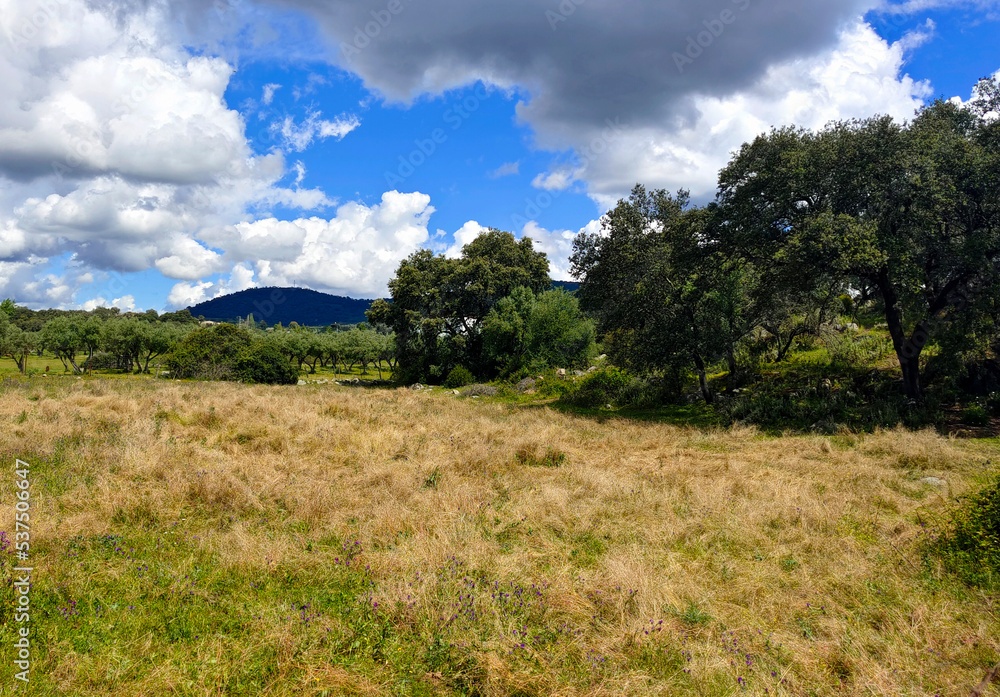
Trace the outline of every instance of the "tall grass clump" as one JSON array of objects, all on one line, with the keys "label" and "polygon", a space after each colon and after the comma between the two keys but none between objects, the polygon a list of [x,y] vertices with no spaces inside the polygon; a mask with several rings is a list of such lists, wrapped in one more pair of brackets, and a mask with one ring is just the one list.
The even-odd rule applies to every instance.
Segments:
[{"label": "tall grass clump", "polygon": [[962,498],[957,506],[950,512],[950,524],[936,541],[935,546],[947,569],[957,574],[967,584],[996,590],[1000,585],[1000,476],[992,483],[977,492]]}]

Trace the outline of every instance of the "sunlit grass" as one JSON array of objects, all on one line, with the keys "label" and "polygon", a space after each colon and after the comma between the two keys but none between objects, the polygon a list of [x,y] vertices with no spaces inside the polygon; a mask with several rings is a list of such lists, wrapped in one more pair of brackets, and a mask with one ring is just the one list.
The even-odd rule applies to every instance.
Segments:
[{"label": "sunlit grass", "polygon": [[[278,387],[144,380],[35,380],[0,387],[0,453],[6,464],[19,457],[32,463],[33,652],[31,694],[504,695],[962,694],[978,682],[1000,653],[995,597],[962,585],[922,552],[922,542],[952,499],[978,486],[995,470],[998,446],[900,430],[832,436],[763,437],[755,428],[696,428],[453,397],[450,393],[339,388],[334,386]],[[0,479],[0,530],[13,528],[13,474]],[[0,629],[1,645],[11,647],[14,626],[7,608]],[[0,684],[11,686],[13,666],[0,660]],[[947,482],[943,488],[922,481],[931,475]]]}]

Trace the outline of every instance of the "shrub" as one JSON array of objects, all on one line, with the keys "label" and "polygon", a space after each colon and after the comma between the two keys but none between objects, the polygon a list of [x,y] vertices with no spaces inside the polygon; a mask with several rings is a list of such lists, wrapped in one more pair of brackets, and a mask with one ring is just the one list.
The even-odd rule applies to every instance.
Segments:
[{"label": "shrub", "polygon": [[1000,581],[1000,476],[994,482],[978,492],[965,498],[960,505],[952,511],[950,528],[937,541],[937,551],[943,556],[946,567],[972,585],[991,586]]},{"label": "shrub", "polygon": [[463,366],[457,366],[450,372],[445,381],[444,386],[450,389],[457,389],[473,383],[475,379],[471,372]]},{"label": "shrub", "polygon": [[646,408],[655,407],[677,401],[683,393],[683,382],[679,375],[671,374],[652,374],[640,379],[633,377],[628,384],[621,392],[617,401],[617,406],[642,407]]},{"label": "shrub", "polygon": [[537,381],[535,389],[537,394],[543,398],[553,398],[562,399],[573,393],[577,386],[570,380],[564,377],[560,377],[553,371],[546,373],[542,380]]},{"label": "shrub", "polygon": [[252,345],[253,341],[249,332],[232,324],[221,324],[213,326],[200,328],[191,332],[176,346],[166,362],[173,377],[184,378],[219,379],[230,379],[234,377],[234,364],[239,356]]},{"label": "shrub", "polygon": [[988,426],[991,422],[990,413],[982,406],[978,404],[974,404],[963,410],[962,414],[962,418],[965,423],[971,426],[978,427]]},{"label": "shrub", "polygon": [[585,376],[580,382],[576,390],[566,397],[565,401],[578,406],[591,407],[602,406],[619,402],[632,382],[632,377],[625,372],[615,367],[608,367]]},{"label": "shrub", "polygon": [[855,309],[855,302],[851,295],[843,294],[837,297],[839,302],[840,302],[843,313],[848,316],[852,315]]},{"label": "shrub", "polygon": [[236,359],[233,366],[233,373],[236,378],[247,383],[288,385],[298,383],[298,372],[275,345],[264,342],[259,342],[245,349]]}]

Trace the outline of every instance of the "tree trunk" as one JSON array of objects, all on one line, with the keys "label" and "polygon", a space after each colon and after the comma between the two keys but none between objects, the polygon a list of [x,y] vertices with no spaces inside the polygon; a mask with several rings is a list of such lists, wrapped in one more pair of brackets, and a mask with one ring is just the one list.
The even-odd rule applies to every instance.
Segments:
[{"label": "tree trunk", "polygon": [[920,379],[920,355],[927,341],[928,335],[924,322],[917,326],[911,337],[907,337],[902,325],[902,317],[898,304],[898,297],[888,278],[888,272],[883,270],[879,276],[878,283],[885,307],[887,325],[902,372],[904,393],[911,399],[922,401],[923,397]]},{"label": "tree trunk", "polygon": [[796,337],[796,333],[791,332],[786,342],[782,345],[779,336],[779,350],[777,355],[776,362],[781,363],[787,355]]},{"label": "tree trunk", "polygon": [[738,387],[738,366],[734,351],[731,346],[727,352],[727,361],[729,373],[727,377],[727,390],[731,391]]},{"label": "tree trunk", "polygon": [[705,399],[706,404],[711,405],[715,400],[707,380],[706,370],[704,362],[699,354],[694,354],[694,361],[698,372],[699,382],[703,398]]},{"label": "tree trunk", "polygon": [[150,353],[146,358],[143,366],[142,373],[145,374],[149,372],[148,369],[149,364],[153,358],[157,357],[161,354],[157,353]]}]

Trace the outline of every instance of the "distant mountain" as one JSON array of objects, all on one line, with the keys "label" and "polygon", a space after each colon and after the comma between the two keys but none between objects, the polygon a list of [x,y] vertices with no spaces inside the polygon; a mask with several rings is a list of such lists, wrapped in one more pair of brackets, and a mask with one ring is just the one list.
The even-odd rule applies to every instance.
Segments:
[{"label": "distant mountain", "polygon": [[580,286],[580,282],[568,281],[553,281],[553,288],[561,288],[568,292],[576,292]]},{"label": "distant mountain", "polygon": [[[269,326],[280,323],[286,326],[293,321],[304,326],[325,326],[336,323],[343,324],[354,324],[367,321],[364,314],[374,300],[361,300],[327,294],[308,289],[271,287],[250,289],[212,299],[188,308],[192,315],[214,321],[234,321],[252,314],[256,321],[264,320]],[[579,282],[565,281],[553,281],[553,287],[575,292],[580,286]]]},{"label": "distant mountain", "polygon": [[293,321],[305,326],[325,326],[336,323],[343,324],[354,324],[366,321],[365,313],[373,301],[355,299],[327,294],[308,289],[271,287],[250,289],[219,297],[188,308],[192,315],[214,321],[233,321],[251,314],[256,321],[264,320],[269,326],[280,323],[286,326]]}]

